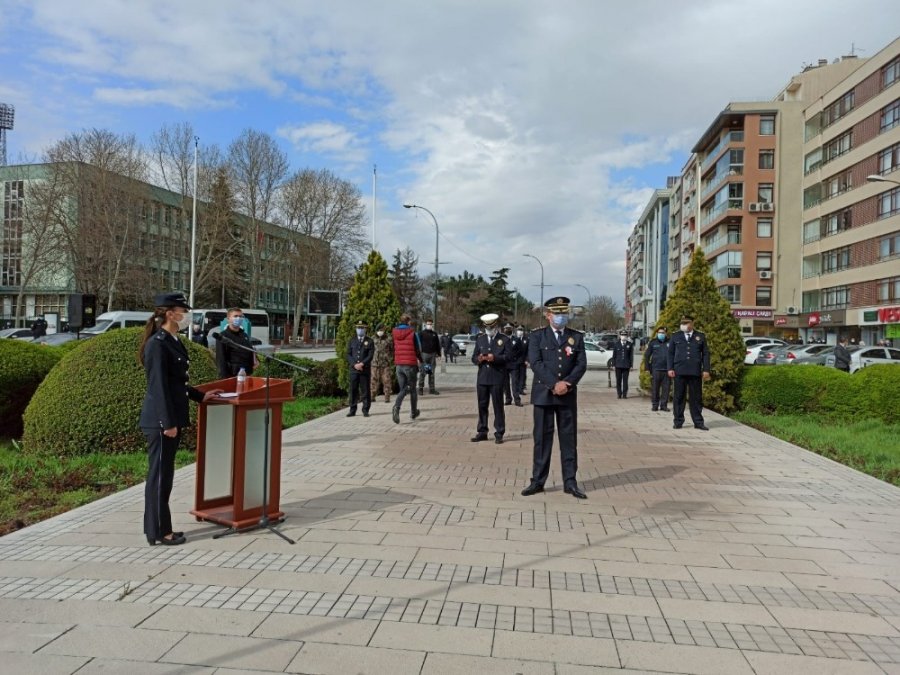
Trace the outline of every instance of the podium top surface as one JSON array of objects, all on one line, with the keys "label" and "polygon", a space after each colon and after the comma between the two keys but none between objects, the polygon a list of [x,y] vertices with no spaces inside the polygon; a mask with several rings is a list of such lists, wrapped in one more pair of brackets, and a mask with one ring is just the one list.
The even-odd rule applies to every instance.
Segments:
[{"label": "podium top surface", "polygon": [[[237,378],[235,377],[218,380],[197,386],[197,389],[204,392],[217,389],[222,389],[225,393],[238,394],[232,397],[209,401],[207,403],[238,405],[259,404],[264,404],[266,400],[266,379],[262,377],[247,376],[242,392],[237,392]],[[268,390],[270,404],[294,400],[292,379],[270,378]]]}]

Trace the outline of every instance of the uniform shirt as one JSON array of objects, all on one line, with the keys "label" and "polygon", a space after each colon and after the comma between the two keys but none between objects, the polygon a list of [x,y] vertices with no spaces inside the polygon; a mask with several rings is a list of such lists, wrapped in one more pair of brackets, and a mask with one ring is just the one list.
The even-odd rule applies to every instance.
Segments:
[{"label": "uniform shirt", "polygon": [[[568,328],[561,329],[561,341],[557,340],[556,331],[549,326],[532,331],[528,338],[528,361],[534,374],[531,390],[531,400],[533,405],[561,405],[574,407],[576,403],[576,386],[586,371],[587,365],[583,334],[578,331]],[[566,381],[572,385],[567,394],[563,396],[558,396],[552,393],[552,389],[558,381]]]},{"label": "uniform shirt", "polygon": [[[509,356],[509,337],[499,332],[492,338],[485,333],[477,335],[471,359],[478,367],[477,385],[499,385],[504,382],[506,365]],[[494,361],[478,363],[478,355],[494,354]]]},{"label": "uniform shirt", "polygon": [[352,367],[356,364],[363,363],[362,373],[369,373],[371,369],[371,364],[374,354],[374,346],[372,338],[365,336],[362,338],[355,336],[349,342],[347,350],[347,361],[351,368],[351,372],[361,372]]},{"label": "uniform shirt", "polygon": [[187,349],[178,338],[160,328],[146,343],[143,352],[144,367],[147,380],[147,387],[141,411],[139,424],[141,428],[156,429],[182,428],[190,424],[188,400],[203,401],[204,393],[189,385],[189,361]]},{"label": "uniform shirt", "polygon": [[664,371],[668,370],[667,357],[669,337],[662,341],[654,339],[648,343],[643,360],[645,369],[649,372],[656,371]]},{"label": "uniform shirt", "polygon": [[527,348],[524,339],[513,335],[508,336],[510,347],[510,354],[506,366],[508,370],[515,370],[524,363],[527,354],[526,351]]},{"label": "uniform shirt", "polygon": [[704,372],[710,372],[710,356],[705,335],[695,330],[689,335],[681,331],[674,333],[669,342],[667,357],[667,370],[674,370],[676,375],[699,376]]},{"label": "uniform shirt", "polygon": [[633,368],[634,355],[633,351],[634,347],[633,343],[627,340],[623,344],[621,340],[617,340],[612,347],[614,367],[619,368]]}]

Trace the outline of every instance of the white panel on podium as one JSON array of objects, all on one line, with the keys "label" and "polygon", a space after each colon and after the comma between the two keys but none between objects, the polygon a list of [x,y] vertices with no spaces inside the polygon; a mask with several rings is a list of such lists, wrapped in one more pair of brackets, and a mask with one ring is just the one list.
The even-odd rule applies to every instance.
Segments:
[{"label": "white panel on podium", "polygon": [[205,442],[206,454],[203,481],[204,500],[210,500],[231,496],[233,492],[232,480],[234,420],[235,410],[232,405],[211,405],[206,408],[207,421]]},{"label": "white panel on podium", "polygon": [[[243,504],[244,509],[248,509],[261,507],[263,503],[263,480],[265,440],[265,409],[248,410],[246,414],[246,434],[244,503]],[[271,441],[268,446],[271,450]]]}]

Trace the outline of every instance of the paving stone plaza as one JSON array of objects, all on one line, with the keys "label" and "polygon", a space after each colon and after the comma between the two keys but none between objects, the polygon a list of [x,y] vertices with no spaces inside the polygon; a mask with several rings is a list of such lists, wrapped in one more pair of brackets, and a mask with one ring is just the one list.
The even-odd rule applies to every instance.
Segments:
[{"label": "paving stone plaza", "polygon": [[213,540],[220,528],[191,517],[195,468],[178,471],[171,504],[177,527],[189,538],[183,547],[147,546],[141,529],[143,485],[0,539],[0,672],[150,674],[251,672],[420,674],[485,673],[583,675],[598,673],[821,674],[900,673],[900,490],[710,412],[707,432],[672,428],[671,414],[651,412],[647,398],[617,399],[605,372],[588,371],[579,391],[579,479],[589,498],[581,502],[563,493],[557,454],[546,493],[526,498],[518,494],[530,479],[532,408],[507,407],[506,444],[470,443],[476,420],[473,366],[461,361],[437,376],[441,395],[420,397],[421,418],[411,421],[407,402],[398,426],[391,421],[390,404],[374,401],[370,417],[346,418],[341,411],[289,430],[283,436],[282,507],[288,518],[279,527],[296,545],[263,530]]}]

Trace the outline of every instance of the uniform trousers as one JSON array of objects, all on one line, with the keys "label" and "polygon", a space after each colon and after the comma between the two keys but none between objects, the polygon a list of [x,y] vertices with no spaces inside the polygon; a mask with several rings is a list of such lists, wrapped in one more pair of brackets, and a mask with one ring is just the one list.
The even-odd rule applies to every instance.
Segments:
[{"label": "uniform trousers", "polygon": [[503,438],[505,431],[505,412],[503,402],[502,384],[485,385],[477,384],[478,421],[477,434],[488,434],[488,410],[489,404],[493,405],[495,438]]},{"label": "uniform trousers", "polygon": [[351,367],[349,375],[350,401],[350,414],[355,413],[361,397],[362,413],[368,413],[371,403],[370,380],[370,372],[362,371],[358,371]]},{"label": "uniform trousers", "polygon": [[415,412],[417,408],[416,376],[418,370],[418,366],[401,365],[397,365],[396,370],[399,388],[399,392],[394,404],[395,409],[400,410],[404,399],[407,393],[409,393],[411,402],[411,412]]},{"label": "uniform trousers", "polygon": [[616,388],[618,396],[625,396],[628,392],[628,383],[630,372],[630,368],[625,368],[615,367],[616,383]]},{"label": "uniform trousers", "polygon": [[514,400],[519,403],[520,399],[522,386],[519,382],[520,371],[517,365],[512,369],[506,370],[504,380],[503,389],[504,399],[507,404]]},{"label": "uniform trousers", "polygon": [[702,397],[702,376],[680,375],[676,374],[674,385],[673,416],[674,425],[682,425],[684,421],[685,395],[687,393],[690,408],[690,412],[694,426],[699,426],[704,424],[702,413],[703,406]]},{"label": "uniform trousers", "polygon": [[519,375],[519,382],[520,388],[519,393],[524,394],[526,389],[527,373],[527,366],[523,363],[518,367]]},{"label": "uniform trousers", "polygon": [[144,532],[148,539],[159,540],[173,531],[169,500],[172,491],[175,468],[175,457],[180,438],[180,433],[174,438],[165,436],[162,429],[143,428],[142,430],[148,442],[148,471],[145,490]]},{"label": "uniform trousers", "polygon": [[654,410],[660,408],[667,408],[670,389],[670,379],[666,370],[651,370],[652,381],[651,385],[652,407]]},{"label": "uniform trousers", "polygon": [[371,372],[371,380],[370,391],[372,399],[376,398],[380,390],[383,390],[386,402],[389,402],[392,391],[392,368],[389,366],[373,366]]},{"label": "uniform trousers", "polygon": [[576,482],[577,467],[577,409],[573,406],[551,405],[547,406],[535,405],[533,415],[534,423],[533,436],[534,442],[532,484],[543,486],[549,474],[554,436],[554,423],[559,432],[559,440],[562,472],[564,485]]}]

